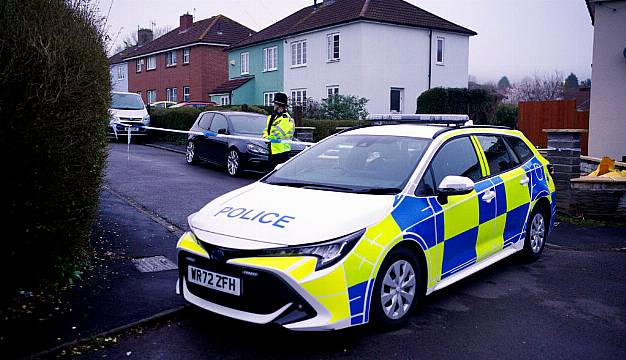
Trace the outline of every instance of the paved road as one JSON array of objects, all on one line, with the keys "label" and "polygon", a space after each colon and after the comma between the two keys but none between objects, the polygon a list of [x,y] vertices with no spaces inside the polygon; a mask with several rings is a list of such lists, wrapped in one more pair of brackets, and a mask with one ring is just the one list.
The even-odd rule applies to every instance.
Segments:
[{"label": "paved road", "polygon": [[[98,353],[85,354],[85,358],[123,358],[131,351],[132,358],[148,359],[258,358],[326,358],[330,357],[369,358],[522,358],[534,357],[567,359],[578,358],[613,359],[626,357],[626,252],[618,250],[626,247],[623,229],[588,230],[562,224],[555,231],[553,238],[563,248],[549,247],[538,262],[527,265],[510,258],[427,298],[427,305],[413,317],[407,327],[390,333],[380,333],[366,327],[331,333],[289,333],[278,329],[251,325],[219,317],[194,308],[170,323],[143,331],[140,335],[126,335],[114,346]],[[231,179],[218,169],[207,167],[187,167],[181,155],[141,146],[133,146],[128,161],[125,145],[112,144],[107,185],[184,228],[186,216],[220,194],[248,183],[255,179]],[[588,245],[599,232],[603,238],[597,245]]]}]

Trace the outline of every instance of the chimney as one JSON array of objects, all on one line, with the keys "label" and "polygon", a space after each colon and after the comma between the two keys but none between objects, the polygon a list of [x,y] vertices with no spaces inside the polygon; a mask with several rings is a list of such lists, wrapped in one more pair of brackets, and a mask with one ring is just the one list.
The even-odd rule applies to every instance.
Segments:
[{"label": "chimney", "polygon": [[153,31],[150,29],[139,29],[138,32],[137,41],[137,45],[139,45],[140,46],[153,40]]},{"label": "chimney", "polygon": [[193,16],[187,13],[180,16],[180,25],[179,30],[182,31],[189,29],[192,26],[193,22]]}]

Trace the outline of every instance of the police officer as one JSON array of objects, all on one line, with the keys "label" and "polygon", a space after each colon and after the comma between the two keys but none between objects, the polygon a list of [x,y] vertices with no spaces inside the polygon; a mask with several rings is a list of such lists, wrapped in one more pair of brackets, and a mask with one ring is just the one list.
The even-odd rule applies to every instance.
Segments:
[{"label": "police officer", "polygon": [[[292,140],[295,132],[295,123],[287,111],[288,101],[287,95],[283,93],[276,93],[273,102],[274,112],[268,116],[267,125],[263,132],[263,139],[284,140]],[[279,164],[285,162],[289,159],[289,153],[291,149],[291,144],[285,143],[269,143],[269,149],[270,153],[269,158],[271,169],[273,169]]]}]

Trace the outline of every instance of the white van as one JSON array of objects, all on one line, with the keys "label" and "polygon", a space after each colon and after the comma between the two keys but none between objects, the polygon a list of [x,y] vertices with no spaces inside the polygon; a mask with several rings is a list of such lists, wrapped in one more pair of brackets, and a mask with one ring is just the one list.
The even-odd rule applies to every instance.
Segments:
[{"label": "white van", "polygon": [[[128,136],[127,127],[116,123],[122,123],[132,125],[137,125],[150,126],[150,117],[141,96],[135,93],[119,92],[111,92],[111,105],[109,111],[110,116],[109,127],[109,136],[116,138]],[[144,136],[148,134],[146,129],[135,127],[131,127],[132,136]]]}]

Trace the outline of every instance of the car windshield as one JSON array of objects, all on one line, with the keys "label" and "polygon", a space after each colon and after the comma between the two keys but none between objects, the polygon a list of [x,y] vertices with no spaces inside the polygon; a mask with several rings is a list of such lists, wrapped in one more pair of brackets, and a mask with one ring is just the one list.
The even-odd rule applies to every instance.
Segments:
[{"label": "car windshield", "polygon": [[112,109],[127,110],[139,110],[144,109],[144,104],[140,96],[136,94],[129,94],[111,93],[112,98],[111,107]]},{"label": "car windshield", "polygon": [[351,135],[347,134],[333,137],[307,150],[265,178],[263,182],[270,184],[326,190],[361,193],[378,194],[397,194],[404,188],[430,142],[430,139],[396,136],[364,135]]},{"label": "car windshield", "polygon": [[248,134],[252,134],[261,135],[266,125],[266,117],[261,115],[254,115],[238,114],[236,115],[229,115],[232,125],[234,133]]}]

